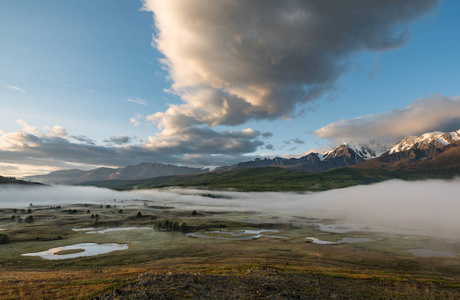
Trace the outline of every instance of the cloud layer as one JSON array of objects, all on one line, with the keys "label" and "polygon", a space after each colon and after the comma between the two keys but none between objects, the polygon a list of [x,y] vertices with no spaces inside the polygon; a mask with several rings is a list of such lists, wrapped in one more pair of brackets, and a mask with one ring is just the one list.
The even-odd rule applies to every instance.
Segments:
[{"label": "cloud layer", "polygon": [[385,141],[394,141],[409,135],[418,135],[432,131],[441,131],[448,132],[460,129],[460,96],[448,97],[441,95],[437,95],[426,98],[420,98],[402,109],[396,109],[385,113],[368,115],[352,119],[344,119],[318,129],[315,133],[318,137],[328,139],[336,143],[341,143],[347,141],[366,141],[374,139]]},{"label": "cloud layer", "polygon": [[[149,161],[197,166],[222,165],[241,161],[243,153],[252,152],[263,143],[257,138],[261,133],[251,129],[236,131],[223,131],[216,135],[214,131],[206,128],[194,128],[187,137],[179,136],[177,142],[173,140],[169,143],[154,146],[148,143],[130,144],[131,138],[123,135],[113,136],[105,140],[106,146],[97,145],[95,141],[83,135],[69,135],[65,129],[59,126],[47,127],[42,130],[28,124],[23,120],[17,120],[22,129],[12,132],[0,131],[0,175],[8,175],[19,176],[39,174],[51,171],[55,168],[91,168],[99,166],[125,166],[142,162]],[[182,143],[181,138],[189,139],[187,143]],[[247,155],[244,160],[254,158]],[[202,138],[208,136],[207,140]],[[33,170],[32,166],[36,166]]]},{"label": "cloud layer", "polygon": [[[196,126],[236,125],[242,124],[250,120],[289,118],[305,103],[315,100],[331,89],[340,75],[347,70],[349,56],[362,50],[385,51],[402,46],[409,36],[407,24],[425,14],[441,0],[394,0],[390,1],[368,0],[338,1],[297,0],[281,1],[262,0],[250,1],[236,0],[230,1],[144,0],[144,10],[153,12],[155,24],[157,30],[152,44],[166,56],[161,62],[172,80],[171,92],[180,96],[183,101],[181,105],[172,105],[164,112],[158,112],[145,118],[156,124],[162,131],[158,136],[150,139],[151,146],[177,143],[177,136],[186,137],[191,133],[197,135]],[[212,129],[214,136],[221,133]],[[184,144],[189,141],[185,138],[181,138]],[[211,131],[202,131],[205,135]]]}]

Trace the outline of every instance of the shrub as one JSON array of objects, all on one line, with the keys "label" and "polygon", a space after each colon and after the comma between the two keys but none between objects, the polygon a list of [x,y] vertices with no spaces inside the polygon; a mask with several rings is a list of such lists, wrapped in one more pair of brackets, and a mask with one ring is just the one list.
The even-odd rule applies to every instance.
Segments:
[{"label": "shrub", "polygon": [[10,241],[10,239],[8,235],[4,234],[0,234],[0,244],[8,244]]},{"label": "shrub", "polygon": [[25,222],[29,224],[34,222],[34,217],[33,216],[29,216],[25,218]]},{"label": "shrub", "polygon": [[142,214],[139,210],[139,213],[138,211],[136,217],[138,218],[142,218]]}]

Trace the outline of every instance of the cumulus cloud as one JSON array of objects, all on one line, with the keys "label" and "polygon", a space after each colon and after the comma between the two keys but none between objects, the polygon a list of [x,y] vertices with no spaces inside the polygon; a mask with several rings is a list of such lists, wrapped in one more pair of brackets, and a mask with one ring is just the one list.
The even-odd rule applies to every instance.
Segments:
[{"label": "cumulus cloud", "polygon": [[273,133],[271,132],[264,132],[263,134],[262,132],[262,137],[266,138],[273,137]]},{"label": "cumulus cloud", "polygon": [[238,125],[250,120],[290,118],[299,107],[318,98],[332,89],[339,76],[348,69],[348,60],[351,55],[363,50],[384,51],[402,46],[409,36],[407,25],[435,7],[440,0],[379,1],[375,0],[331,1],[301,0],[279,1],[248,1],[238,0],[230,1],[144,0],[144,10],[153,12],[156,30],[152,44],[165,56],[161,61],[172,81],[171,92],[180,96],[184,103],[172,105],[164,112],[159,112],[146,117],[150,121],[158,125],[162,132],[158,137],[168,144],[177,142],[177,135],[188,136],[199,126]]},{"label": "cumulus cloud", "polygon": [[141,124],[141,122],[144,118],[144,116],[140,114],[138,114],[134,117],[130,118],[130,123],[134,125],[135,126],[137,126]]},{"label": "cumulus cloud", "polygon": [[441,131],[448,132],[460,129],[460,96],[447,97],[442,95],[437,95],[425,98],[420,98],[402,109],[397,109],[379,114],[368,115],[352,119],[344,119],[330,124],[315,131],[315,135],[321,138],[328,139],[336,143],[341,143],[347,141],[366,141],[374,139],[385,141],[394,141],[409,135],[419,135],[427,132],[436,131]]},{"label": "cumulus cloud", "polygon": [[131,138],[128,136],[119,135],[117,136],[113,136],[108,139],[104,140],[104,142],[109,143],[115,144],[117,145],[121,145],[126,144],[131,142]]}]

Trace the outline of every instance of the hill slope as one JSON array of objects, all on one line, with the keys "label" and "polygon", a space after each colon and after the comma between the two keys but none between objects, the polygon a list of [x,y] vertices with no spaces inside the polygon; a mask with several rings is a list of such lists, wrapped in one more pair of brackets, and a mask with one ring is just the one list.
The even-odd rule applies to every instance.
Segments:
[{"label": "hill slope", "polygon": [[25,181],[21,180],[18,180],[14,178],[10,177],[6,177],[0,176],[0,185],[9,184],[13,184],[30,185],[42,185],[41,183]]},{"label": "hill slope", "polygon": [[265,167],[222,172],[191,175],[161,177],[142,180],[121,181],[117,180],[97,182],[86,182],[81,185],[102,187],[119,190],[140,189],[174,187],[189,187],[209,189],[235,189],[241,191],[320,191],[357,185],[375,183],[391,179],[413,180],[430,179],[450,179],[460,174],[460,168],[429,169],[412,171],[393,171],[374,169],[342,168],[316,173],[299,173],[276,167]]}]

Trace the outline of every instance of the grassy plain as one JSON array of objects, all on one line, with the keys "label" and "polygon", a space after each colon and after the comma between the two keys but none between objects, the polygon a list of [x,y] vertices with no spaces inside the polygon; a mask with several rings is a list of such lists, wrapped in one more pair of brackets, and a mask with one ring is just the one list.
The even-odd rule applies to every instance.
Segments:
[{"label": "grassy plain", "polygon": [[[270,298],[274,299],[293,298],[384,298],[456,299],[460,297],[460,240],[390,233],[377,233],[364,230],[345,233],[324,232],[311,224],[320,220],[300,219],[268,221],[266,216],[256,213],[233,211],[199,211],[194,215],[191,210],[182,210],[141,201],[126,203],[118,201],[103,206],[90,204],[72,205],[60,208],[32,207],[30,213],[12,208],[0,211],[0,229],[10,237],[10,243],[0,245],[0,298],[27,299],[146,298],[181,298],[185,297],[204,298]],[[128,249],[96,256],[59,260],[46,260],[39,257],[27,257],[20,254],[44,251],[54,247],[72,245],[79,243],[122,243],[130,245]],[[238,233],[245,229],[279,229],[268,234],[285,238],[264,237],[248,240],[236,240],[221,232],[207,233],[211,230]],[[369,242],[328,245],[318,245],[304,239],[310,235],[322,240],[337,241],[345,237],[366,237],[374,240]],[[426,248],[452,252],[455,257],[417,257],[404,250]],[[77,231],[72,229],[94,227],[100,229],[129,226],[152,227],[148,229],[87,234],[89,230]],[[154,224],[167,221],[187,224],[175,231],[153,230]],[[24,217],[34,216],[34,223],[12,221],[11,215]],[[208,238],[188,237],[183,234],[192,232],[209,236]]]}]

